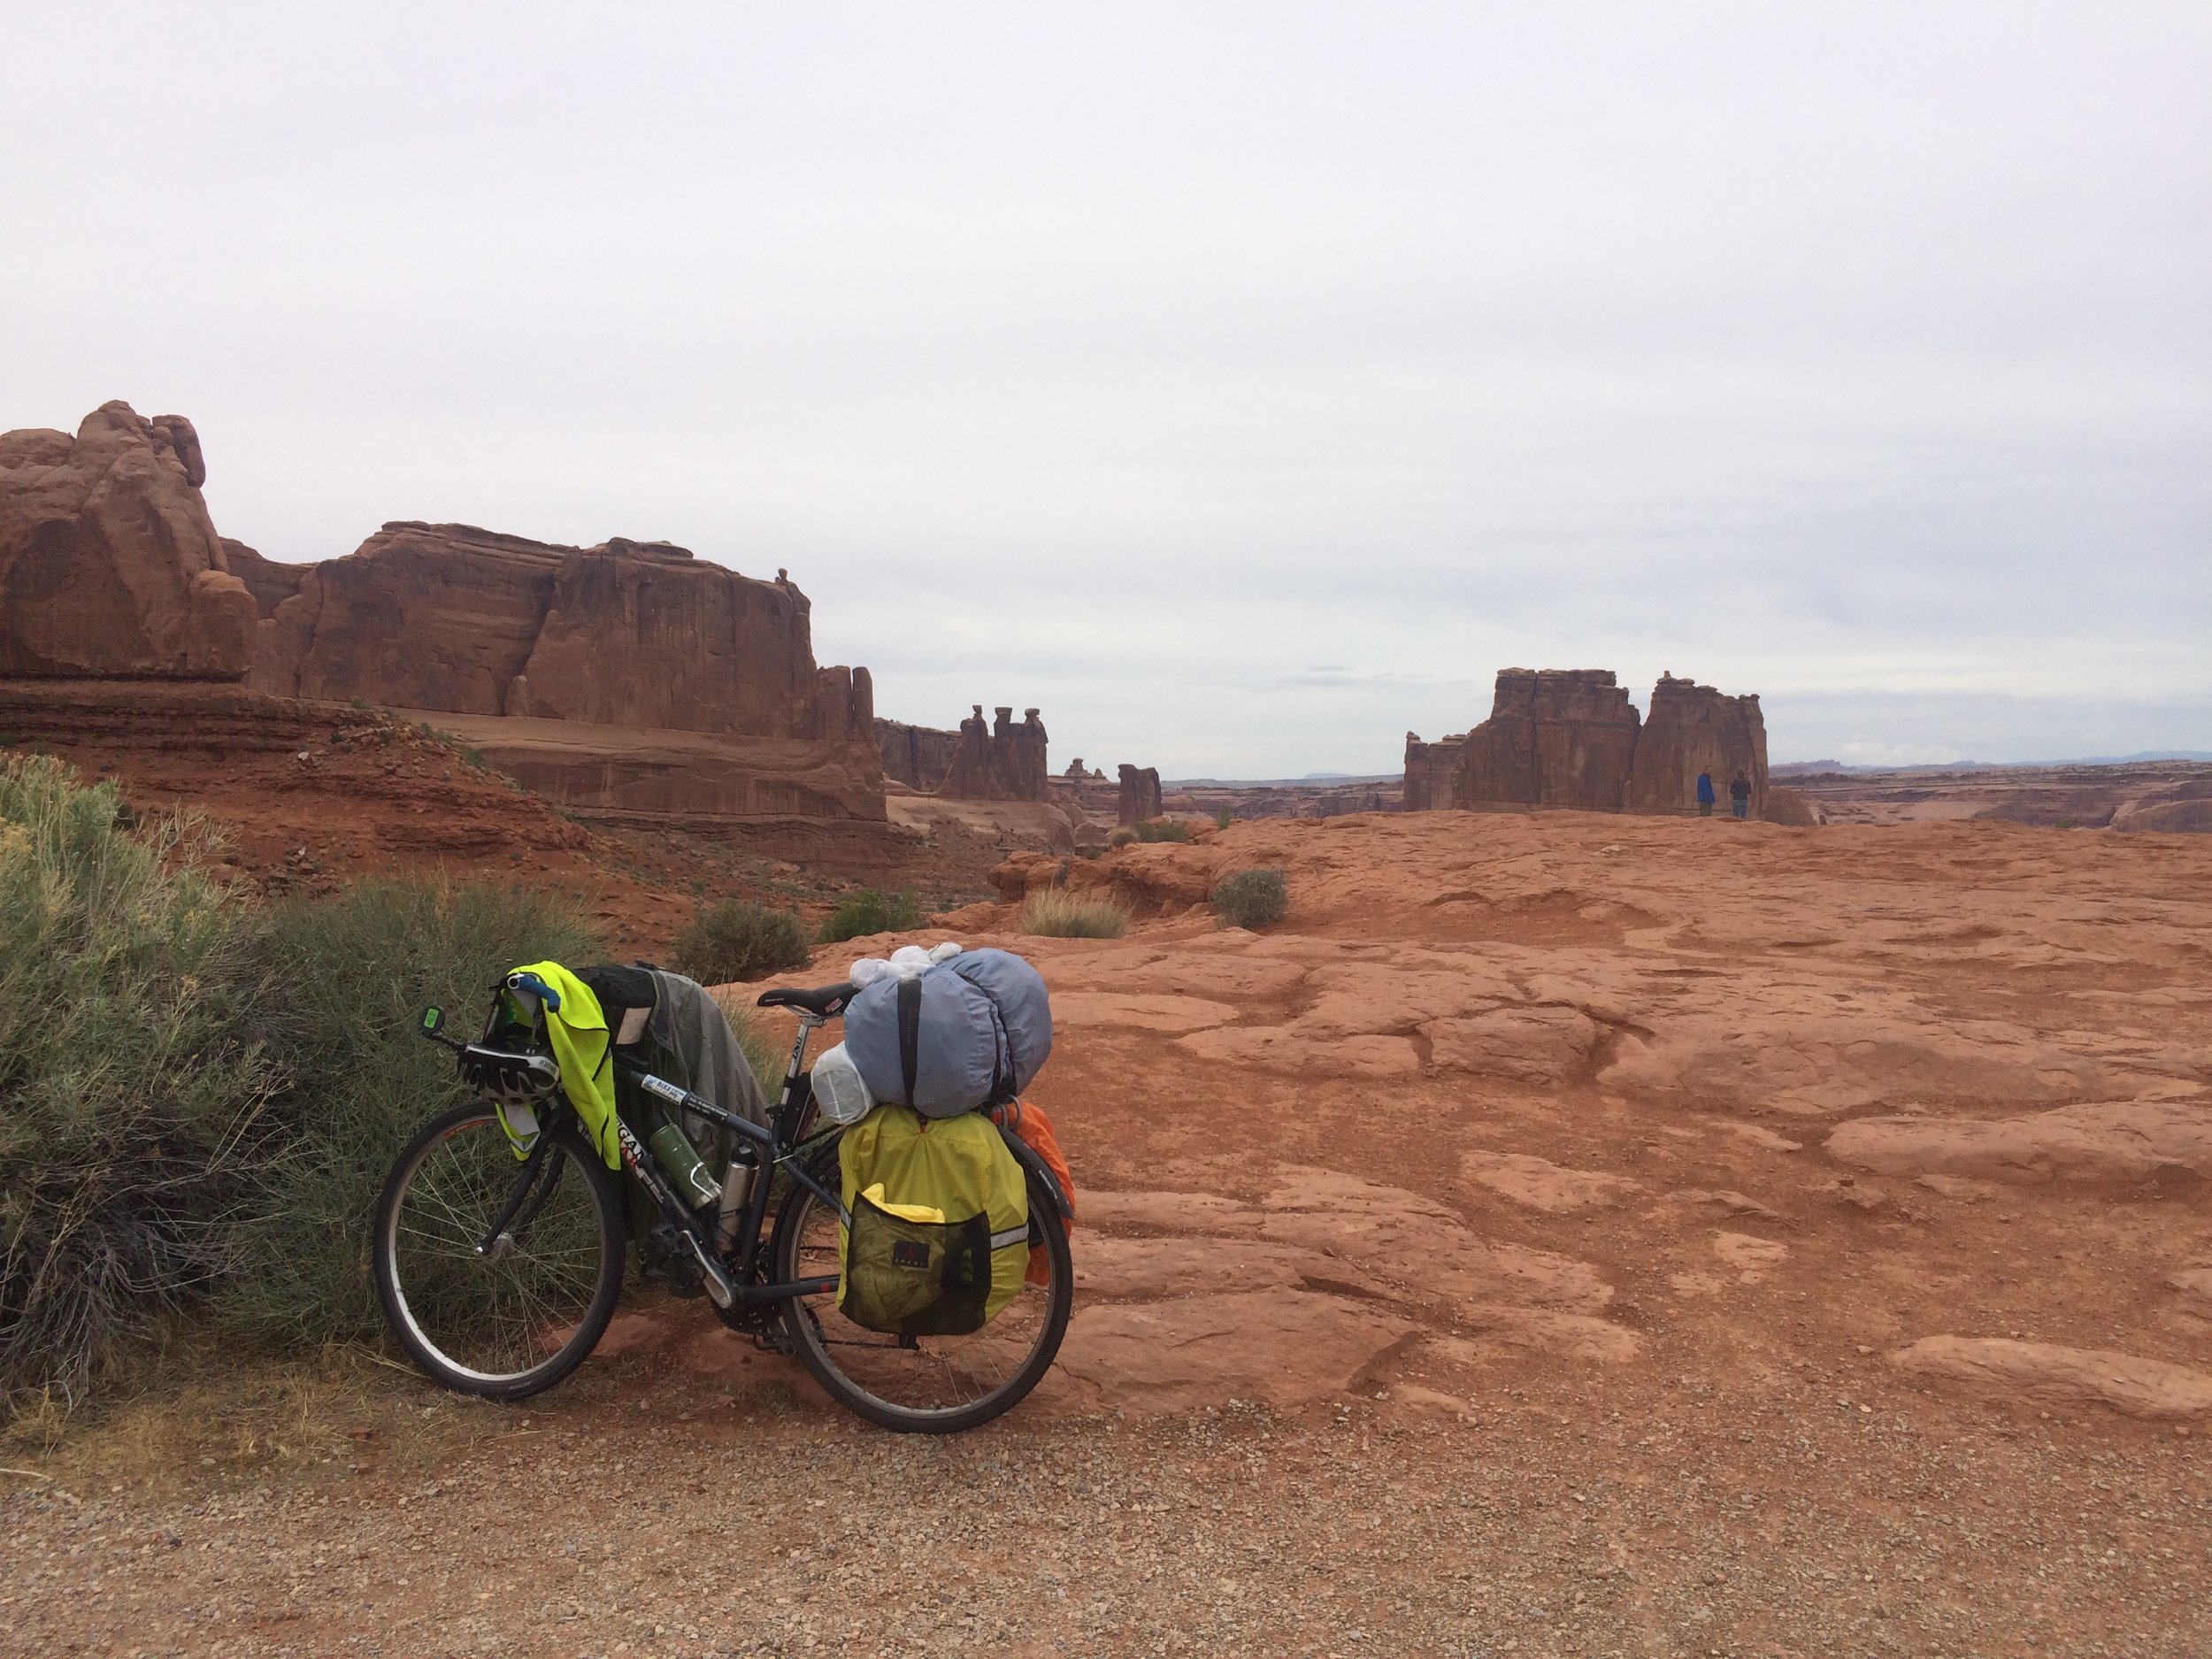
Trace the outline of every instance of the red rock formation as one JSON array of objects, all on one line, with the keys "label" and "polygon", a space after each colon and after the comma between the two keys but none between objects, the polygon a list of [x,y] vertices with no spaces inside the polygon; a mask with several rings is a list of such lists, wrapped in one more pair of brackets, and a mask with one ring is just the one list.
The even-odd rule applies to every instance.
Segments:
[{"label": "red rock formation", "polygon": [[2212,833],[2212,764],[2170,761],[2110,764],[2078,763],[2037,765],[1847,770],[1831,761],[1820,771],[1794,766],[1769,790],[1767,817],[1774,818],[1778,796],[1796,795],[1825,823],[1887,824],[1971,818],[2047,827],[2108,828],[2117,832]]},{"label": "red rock formation", "polygon": [[1696,776],[1709,768],[1724,812],[1729,782],[1740,771],[1752,786],[1752,815],[1763,817],[1767,786],[1765,736],[1756,695],[1732,696],[1663,674],[1654,690],[1649,719],[1642,720],[1610,671],[1512,671],[1499,672],[1492,717],[1469,733],[1430,744],[1408,733],[1403,799],[1406,810],[1551,806],[1585,810],[1670,812],[1694,810]]},{"label": "red rock formation", "polygon": [[665,543],[616,540],[588,549],[547,544],[467,526],[389,523],[352,555],[308,566],[280,566],[253,556],[237,560],[265,618],[251,683],[274,693],[473,714],[502,714],[757,737],[872,740],[872,694],[866,671],[814,666],[808,598],[787,580],[754,580]]},{"label": "red rock formation", "polygon": [[1405,799],[1408,809],[1515,805],[1618,810],[1623,803],[1638,739],[1639,716],[1611,671],[1536,671],[1508,669],[1497,674],[1492,716],[1463,737],[1448,738],[1439,745],[1423,745],[1409,733]]},{"label": "red rock formation", "polygon": [[144,419],[119,400],[88,415],[74,438],[54,429],[25,429],[0,435],[0,675],[238,680],[253,664],[254,611],[251,595],[233,573],[198,488],[207,475],[199,442],[190,422],[177,415]]},{"label": "red rock formation", "polygon": [[1765,733],[1757,695],[1729,696],[1714,688],[1663,672],[1653,691],[1647,716],[1636,745],[1625,804],[1632,812],[1673,812],[1694,810],[1699,772],[1710,772],[1721,811],[1729,810],[1731,780],[1740,774],[1751,784],[1751,816],[1764,818],[1768,780]]},{"label": "red rock formation", "polygon": [[972,712],[956,733],[878,719],[873,725],[884,773],[919,790],[949,799],[995,801],[1044,801],[1047,796],[1047,734],[1037,709],[1026,709],[1023,724],[1013,724],[1011,707],[997,707],[995,725],[986,725],[981,705],[972,705]]},{"label": "red rock formation", "polygon": [[1159,774],[1156,768],[1139,768],[1124,762],[1118,768],[1120,782],[1118,822],[1122,825],[1133,825],[1151,820],[1162,816],[1162,803]]},{"label": "red rock formation", "polygon": [[883,775],[924,793],[935,791],[949,771],[960,741],[957,732],[918,726],[878,717],[873,723]]}]

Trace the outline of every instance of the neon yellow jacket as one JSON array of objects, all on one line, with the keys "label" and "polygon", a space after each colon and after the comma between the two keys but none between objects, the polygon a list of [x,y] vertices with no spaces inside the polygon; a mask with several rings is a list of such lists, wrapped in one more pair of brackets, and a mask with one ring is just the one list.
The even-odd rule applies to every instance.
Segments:
[{"label": "neon yellow jacket", "polygon": [[549,960],[518,967],[512,973],[533,975],[559,999],[556,1009],[551,996],[544,1000],[547,1032],[561,1073],[563,1089],[597,1150],[609,1168],[620,1168],[613,1079],[610,1056],[611,1035],[601,1005],[592,990],[564,966]]}]

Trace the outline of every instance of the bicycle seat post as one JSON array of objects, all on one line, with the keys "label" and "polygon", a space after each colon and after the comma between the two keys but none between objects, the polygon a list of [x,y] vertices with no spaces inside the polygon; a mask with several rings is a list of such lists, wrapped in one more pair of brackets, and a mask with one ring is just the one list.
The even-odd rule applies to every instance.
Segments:
[{"label": "bicycle seat post", "polygon": [[802,1010],[797,1014],[798,1028],[791,1053],[780,1103],[789,1103],[794,1085],[803,1072],[805,1055],[812,1032],[827,1024],[828,1018]]}]

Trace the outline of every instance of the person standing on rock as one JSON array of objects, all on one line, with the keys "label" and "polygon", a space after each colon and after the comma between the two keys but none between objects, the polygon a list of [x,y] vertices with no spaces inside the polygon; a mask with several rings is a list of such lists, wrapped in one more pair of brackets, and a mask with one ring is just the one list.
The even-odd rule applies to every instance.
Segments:
[{"label": "person standing on rock", "polygon": [[1709,771],[1701,770],[1696,780],[1696,796],[1700,817],[1712,817],[1716,798],[1715,787]]},{"label": "person standing on rock", "polygon": [[1730,786],[1730,791],[1733,817],[1740,821],[1748,818],[1751,785],[1740,771],[1734,776]]}]

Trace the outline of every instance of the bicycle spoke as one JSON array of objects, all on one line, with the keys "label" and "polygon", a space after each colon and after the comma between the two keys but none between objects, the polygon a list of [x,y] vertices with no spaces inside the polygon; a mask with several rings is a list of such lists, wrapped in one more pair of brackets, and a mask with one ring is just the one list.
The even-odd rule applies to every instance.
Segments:
[{"label": "bicycle spoke", "polygon": [[[1025,1369],[1048,1333],[1055,1287],[1026,1283],[992,1322],[972,1334],[923,1337],[908,1342],[866,1329],[846,1318],[831,1295],[808,1298],[799,1335],[803,1347],[854,1390],[893,1412],[920,1417],[972,1408],[1009,1386]],[[800,1278],[833,1275],[838,1270],[838,1221],[835,1211],[810,1194],[794,1200],[803,1207],[791,1222],[797,1230],[788,1270]]]},{"label": "bicycle spoke", "polygon": [[[392,1271],[412,1333],[446,1363],[470,1374],[490,1378],[519,1377],[559,1350],[597,1294],[602,1258],[599,1211],[588,1180],[563,1181],[559,1164],[525,1171],[496,1123],[488,1117],[457,1126],[425,1149],[399,1196],[392,1224]],[[513,1198],[520,1178],[533,1187],[490,1251],[479,1255],[479,1245]],[[544,1155],[558,1160],[573,1155],[557,1144]]]}]

